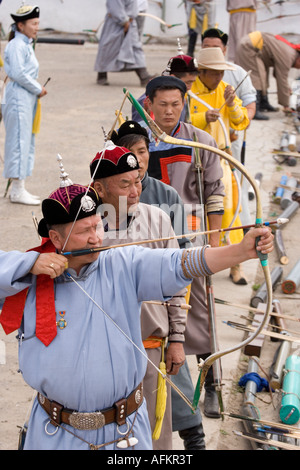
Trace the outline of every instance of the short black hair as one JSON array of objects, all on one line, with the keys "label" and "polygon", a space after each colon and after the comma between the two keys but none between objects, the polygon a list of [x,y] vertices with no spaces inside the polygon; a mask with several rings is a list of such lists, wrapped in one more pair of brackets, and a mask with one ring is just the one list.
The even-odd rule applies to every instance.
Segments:
[{"label": "short black hair", "polygon": [[157,90],[172,90],[177,89],[180,91],[183,101],[187,89],[186,85],[183,81],[176,77],[172,76],[159,76],[149,81],[146,87],[146,94],[152,103],[155,96]]},{"label": "short black hair", "polygon": [[206,30],[205,30],[203,34],[202,35],[202,43],[204,39],[210,37],[222,39],[221,40],[225,47],[226,46],[228,41],[228,35],[219,29],[217,28],[210,28]]},{"label": "short black hair", "polygon": [[119,146],[128,148],[130,150],[132,147],[133,146],[142,140],[145,142],[147,149],[149,149],[149,138],[140,134],[127,134],[129,135],[125,135],[118,140],[118,144]]}]

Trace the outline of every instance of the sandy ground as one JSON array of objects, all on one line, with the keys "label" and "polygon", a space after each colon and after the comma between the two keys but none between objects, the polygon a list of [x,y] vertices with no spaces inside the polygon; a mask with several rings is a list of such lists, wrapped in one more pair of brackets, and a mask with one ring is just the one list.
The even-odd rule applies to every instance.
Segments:
[{"label": "sandy ground", "polygon": [[[100,87],[96,85],[96,75],[93,69],[97,46],[88,43],[82,46],[38,44],[36,52],[40,65],[40,82],[44,83],[49,76],[48,94],[42,101],[42,127],[36,142],[36,162],[33,176],[27,182],[28,190],[45,198],[59,183],[59,173],[56,159],[57,153],[61,154],[65,168],[74,182],[89,183],[89,163],[99,149],[103,148],[104,141],[102,127],[107,133],[113,124],[115,111],[122,105],[124,85],[137,98],[143,91],[134,72],[109,74],[110,87]],[[265,220],[276,217],[283,211],[272,202],[272,194],[282,174],[289,172],[300,178],[299,164],[295,167],[280,166],[273,159],[271,149],[278,148],[282,130],[293,130],[292,120],[280,111],[271,115],[271,120],[264,122],[254,121],[247,133],[246,165],[253,176],[258,170],[263,173],[261,192]],[[17,345],[14,333],[6,337],[1,329],[0,336],[0,450],[17,450],[19,427],[23,425],[30,411],[30,405],[34,392],[24,382],[18,370]],[[40,208],[11,204],[7,198],[3,198],[6,184],[2,177],[0,181],[0,218],[1,250],[17,249],[24,251],[38,244],[39,240],[32,220],[33,212],[37,219],[41,218]],[[226,411],[239,413],[244,394],[237,385],[238,378],[247,372],[247,358],[239,350],[222,358],[223,382],[223,399]],[[229,279],[227,271],[214,276],[215,297],[241,304],[248,305],[253,294],[252,286],[263,282],[263,276],[257,260],[251,260],[243,266],[249,282],[247,286],[235,286]],[[252,449],[250,442],[233,434],[233,430],[242,428],[241,421],[226,417],[224,421],[204,418],[207,450],[243,450]],[[217,314],[217,326],[220,350],[237,345],[244,337],[244,332],[231,328],[222,322],[229,320],[246,323],[239,315],[248,315],[247,311],[217,304],[216,308]],[[284,275],[288,274],[300,255],[299,240],[299,215],[296,215],[283,230],[285,246],[290,260],[288,265],[282,266]],[[145,49],[149,71],[153,73],[161,73],[170,57],[176,53],[176,46],[148,44]],[[269,392],[261,392],[257,398],[257,406],[263,417],[279,422],[280,392],[275,393],[271,404]],[[284,295],[279,284],[273,295],[280,300],[284,312],[296,316],[299,309],[299,295],[295,294],[290,298]],[[261,366],[268,372],[278,344],[266,337],[260,359]],[[0,165],[2,174],[5,131],[2,123],[0,130]],[[195,357],[188,357],[193,379],[196,383],[198,374]],[[174,450],[183,450],[182,440],[174,432]],[[270,269],[280,264],[275,250],[270,257]],[[298,323],[287,321],[287,328],[300,333]],[[126,102],[123,111],[124,117],[131,116],[130,103]],[[255,201],[249,201],[250,209],[255,220]],[[270,95],[270,101],[276,104],[276,93]],[[271,81],[271,91],[276,92],[275,84]],[[202,409],[203,396],[199,405]],[[291,79],[298,75],[291,73]]]}]

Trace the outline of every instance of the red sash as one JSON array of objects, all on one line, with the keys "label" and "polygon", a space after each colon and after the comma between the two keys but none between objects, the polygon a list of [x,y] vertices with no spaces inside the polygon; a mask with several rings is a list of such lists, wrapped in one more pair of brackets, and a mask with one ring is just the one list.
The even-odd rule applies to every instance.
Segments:
[{"label": "red sash", "polygon": [[300,44],[294,44],[290,42],[283,37],[279,35],[277,35],[274,37],[278,40],[280,40],[288,45],[294,49],[298,50],[299,52],[300,50]]},{"label": "red sash", "polygon": [[[54,292],[54,279],[51,279],[49,275],[37,275],[36,288],[36,337],[47,347],[57,334]],[[20,328],[22,320],[28,289],[27,288],[12,296],[6,298],[0,317],[0,322],[6,334],[8,334]],[[41,253],[55,252],[55,248],[49,239],[44,239],[42,245],[27,251],[35,251]]]}]

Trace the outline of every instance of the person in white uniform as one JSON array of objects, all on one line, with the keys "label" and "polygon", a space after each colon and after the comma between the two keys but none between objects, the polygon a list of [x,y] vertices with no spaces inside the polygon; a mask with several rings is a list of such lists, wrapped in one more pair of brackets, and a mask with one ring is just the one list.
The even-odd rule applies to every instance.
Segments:
[{"label": "person in white uniform", "polygon": [[36,38],[39,25],[40,8],[36,6],[22,6],[16,13],[11,15],[14,21],[11,34],[4,55],[4,68],[9,80],[6,86],[2,106],[3,119],[6,133],[5,140],[4,163],[4,177],[11,181],[10,202],[31,205],[39,205],[40,201],[38,197],[32,195],[25,188],[25,179],[32,175],[34,166],[35,138],[33,131],[33,123],[37,107],[37,100],[47,94],[46,89],[37,81],[39,69],[39,65],[32,46],[32,41]]}]

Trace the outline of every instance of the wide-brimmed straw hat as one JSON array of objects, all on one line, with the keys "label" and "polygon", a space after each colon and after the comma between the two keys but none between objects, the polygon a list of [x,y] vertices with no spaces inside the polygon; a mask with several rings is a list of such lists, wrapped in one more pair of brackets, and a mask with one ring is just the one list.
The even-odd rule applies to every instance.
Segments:
[{"label": "wide-brimmed straw hat", "polygon": [[214,47],[210,48],[204,48],[200,50],[198,56],[197,60],[198,64],[198,70],[206,69],[223,71],[228,70],[235,70],[235,67],[226,63],[225,58],[223,53],[219,47]]}]

